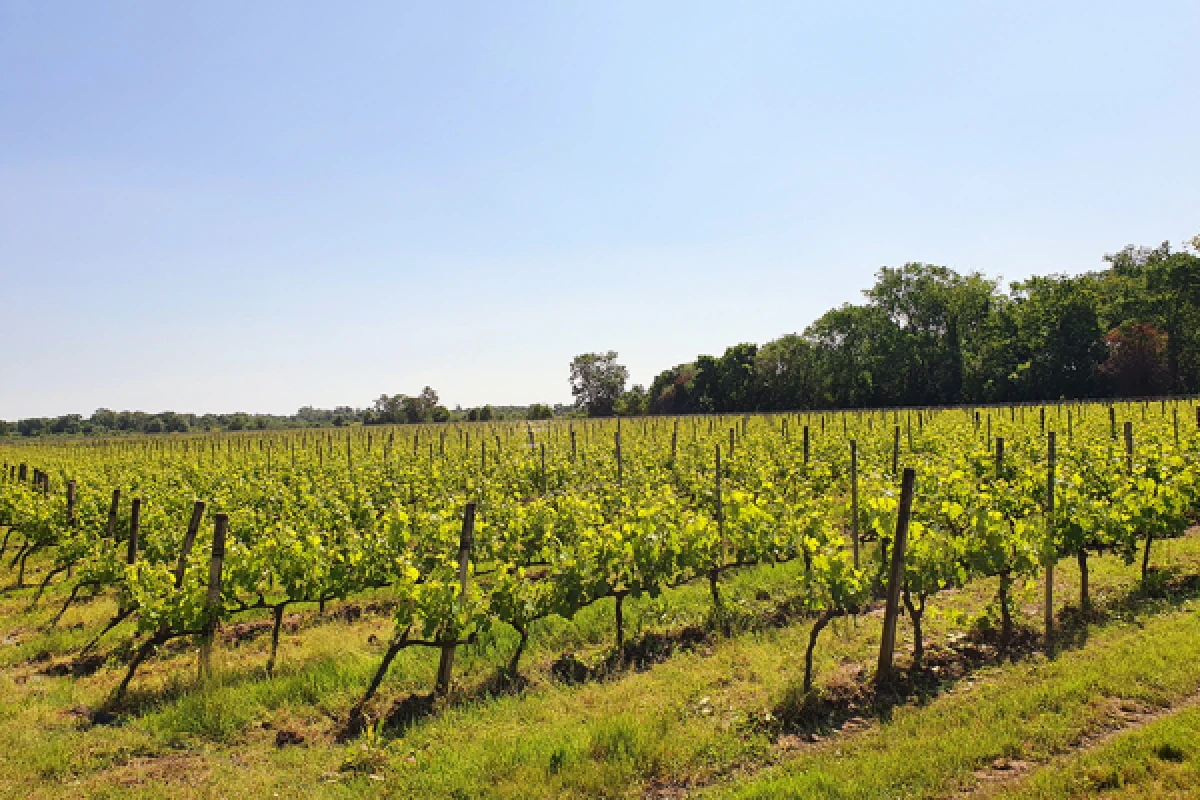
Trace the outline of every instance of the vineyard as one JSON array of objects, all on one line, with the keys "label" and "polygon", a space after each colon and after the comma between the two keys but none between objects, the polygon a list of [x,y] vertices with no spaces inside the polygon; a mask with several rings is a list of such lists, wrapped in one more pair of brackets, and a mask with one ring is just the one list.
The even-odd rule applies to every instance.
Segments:
[{"label": "vineyard", "polygon": [[[1200,552],[1189,533],[1200,509],[1200,408],[1193,400],[1124,403],[450,424],[0,444],[0,551],[6,583],[0,662],[9,688],[28,692],[33,670],[87,695],[58,746],[70,749],[83,731],[129,731],[222,693],[305,682],[308,705],[320,708],[317,738],[343,761],[311,794],[364,791],[380,783],[402,794],[454,790],[453,796],[559,796],[737,789],[737,778],[779,763],[779,744],[870,723],[864,711],[940,690],[940,674],[978,668],[947,660],[947,637],[975,636],[973,653],[999,653],[993,664],[1067,664],[1122,633],[1105,627],[1115,606],[1136,617],[1138,598],[1187,597],[1200,573]],[[715,726],[701,781],[671,772],[668,758],[638,760],[649,739],[668,738],[664,720],[641,708],[587,729],[588,745],[523,756],[519,747],[491,772],[523,777],[460,787],[443,762],[432,778],[421,760],[456,748],[452,726],[523,703],[551,703],[671,675],[689,717],[719,718],[685,688],[687,670],[754,646],[782,672],[770,698],[731,704],[729,730]],[[239,721],[203,740],[245,742],[250,720],[208,707]],[[571,774],[610,758],[625,765],[596,782]],[[48,788],[80,779],[75,766],[38,771]],[[195,740],[142,732],[162,748],[187,753]],[[329,663],[306,658],[306,635],[333,648]],[[512,736],[532,735],[540,724],[530,710]],[[276,727],[276,752],[285,748],[299,734]],[[126,752],[93,768],[96,774],[136,756]],[[250,660],[242,639],[262,642]],[[138,790],[170,784],[161,775]]]}]

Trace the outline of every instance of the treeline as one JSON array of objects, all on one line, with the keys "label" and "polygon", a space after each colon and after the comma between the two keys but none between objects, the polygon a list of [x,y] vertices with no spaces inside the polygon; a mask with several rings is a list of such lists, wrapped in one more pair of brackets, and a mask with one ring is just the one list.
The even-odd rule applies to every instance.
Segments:
[{"label": "treeline", "polygon": [[78,414],[68,414],[56,417],[29,418],[11,422],[0,420],[0,435],[18,435],[28,437],[47,435],[101,435],[144,434],[255,430],[350,424],[360,421],[364,412],[348,407],[341,407],[331,410],[304,407],[291,416],[238,412],[223,414],[197,414],[168,411],[153,413],[138,411],[116,411],[100,408],[88,417]]},{"label": "treeline", "polygon": [[321,409],[305,406],[292,415],[251,414],[242,412],[201,415],[168,411],[156,413],[99,409],[88,417],[79,414],[23,419],[13,422],[0,421],[0,436],[90,436],[286,429],[290,428],[437,422],[464,420],[547,419],[573,412],[570,406],[534,404],[530,406],[486,406],[465,410],[458,408],[452,411],[437,404],[435,391],[427,387],[415,403],[404,395],[383,396],[371,408],[357,409],[344,405],[333,409]]},{"label": "treeline", "polygon": [[[761,346],[745,343],[731,346],[720,356],[703,355],[660,373],[647,390],[637,386],[620,394],[611,406],[617,414],[668,414],[793,409],[939,405],[1200,393],[1200,257],[1186,250],[1174,252],[1166,242],[1158,248],[1128,248],[1106,258],[1106,269],[1078,276],[1036,277],[1010,284],[1007,289],[977,273],[963,275],[945,267],[919,263],[879,270],[874,286],[864,292],[867,302],[830,310],[801,333],[785,335]],[[1200,251],[1200,236],[1190,244]]]}]

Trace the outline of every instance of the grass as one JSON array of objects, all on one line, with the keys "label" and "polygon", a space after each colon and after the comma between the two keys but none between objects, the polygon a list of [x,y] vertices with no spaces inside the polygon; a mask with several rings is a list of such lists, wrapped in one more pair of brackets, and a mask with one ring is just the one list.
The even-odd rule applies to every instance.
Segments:
[{"label": "grass", "polygon": [[898,707],[884,726],[831,747],[796,758],[769,774],[722,792],[721,796],[744,798],[834,797],[939,797],[975,783],[975,772],[1001,759],[1037,761],[1068,750],[1083,734],[1110,726],[1122,700],[1160,707],[1193,695],[1200,687],[1200,670],[1193,666],[1200,653],[1200,618],[1194,613],[1174,613],[1142,622],[1116,623],[1091,638],[1086,647],[1051,661],[1038,658],[1010,668],[973,688],[939,697],[926,705]]},{"label": "grass", "polygon": [[[762,623],[795,585],[797,564],[740,573],[726,587],[736,624],[733,637],[696,639],[632,670],[605,672],[612,636],[613,604],[600,603],[570,620],[549,620],[535,629],[523,667],[528,683],[520,692],[501,691],[495,675],[515,645],[516,633],[500,627],[459,652],[455,674],[461,688],[453,702],[429,715],[405,715],[403,700],[432,686],[437,653],[422,649],[406,651],[396,661],[374,712],[393,719],[359,740],[338,741],[347,711],[370,678],[391,628],[387,616],[319,617],[309,608],[299,632],[284,634],[277,675],[265,678],[267,635],[219,647],[217,679],[197,684],[195,651],[189,642],[151,661],[134,683],[129,708],[113,725],[93,725],[84,710],[101,707],[122,673],[119,652],[91,676],[54,675],[48,668],[90,639],[114,609],[103,597],[68,612],[58,632],[40,632],[64,597],[62,586],[53,586],[37,611],[26,612],[30,589],[0,595],[0,733],[0,797],[220,796],[343,797],[370,795],[501,798],[682,796],[802,797],[938,796],[976,782],[974,772],[997,758],[1046,759],[1071,750],[1071,742],[1113,725],[1113,704],[1128,701],[1155,707],[1180,701],[1200,687],[1200,620],[1188,595],[1158,599],[1137,597],[1137,567],[1106,556],[1092,560],[1093,600],[1110,611],[1089,625],[1070,628],[1060,656],[1005,659],[984,645],[965,671],[948,671],[887,702],[864,703],[855,713],[864,719],[840,733],[841,716],[805,716],[796,699],[810,622],[786,616]],[[679,642],[679,632],[703,625],[709,612],[707,586],[692,586],[626,603],[628,637],[643,644]],[[832,694],[859,686],[855,665],[873,663],[881,620],[867,615],[839,622],[823,635],[817,653],[818,685]],[[970,631],[992,625],[994,581],[935,597],[925,625],[932,655]],[[1200,575],[1200,536],[1156,544],[1155,562],[1184,575]],[[1021,624],[1037,629],[1037,585],[1017,592]],[[1060,602],[1073,599],[1075,571],[1066,561],[1056,572]],[[564,652],[592,676],[576,684],[560,680]],[[108,649],[128,639],[132,628],[125,624],[106,639]],[[822,740],[809,744],[795,734],[816,732]],[[911,630],[903,623],[900,640],[911,647]],[[1056,787],[1047,796],[1071,796]]]},{"label": "grass", "polygon": [[1200,784],[1200,707],[1191,706],[1161,718],[1141,728],[1118,736],[1091,751],[1061,761],[1036,772],[1027,778],[990,793],[991,797],[1020,798],[1068,798],[1113,795],[1132,798],[1194,797]]}]

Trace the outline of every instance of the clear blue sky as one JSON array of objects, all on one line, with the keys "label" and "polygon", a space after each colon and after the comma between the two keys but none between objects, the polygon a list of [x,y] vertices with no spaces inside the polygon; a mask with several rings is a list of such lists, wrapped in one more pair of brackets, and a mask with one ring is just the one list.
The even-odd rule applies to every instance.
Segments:
[{"label": "clear blue sky", "polygon": [[435,387],[448,405],[569,401],[568,362],[579,351],[616,349],[638,383],[697,354],[801,330],[826,309],[858,298],[878,267],[920,260],[1012,278],[1097,268],[1104,252],[1200,234],[1200,2],[705,3],[597,2],[584,3],[0,2],[0,419],[119,408],[291,412],[301,405],[368,405],[376,395]]}]

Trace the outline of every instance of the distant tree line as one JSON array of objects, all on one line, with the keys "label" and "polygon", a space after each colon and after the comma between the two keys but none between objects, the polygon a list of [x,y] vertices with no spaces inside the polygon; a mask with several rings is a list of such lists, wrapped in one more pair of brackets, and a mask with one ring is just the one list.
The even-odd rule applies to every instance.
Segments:
[{"label": "distant tree line", "polygon": [[[759,410],[937,405],[1200,393],[1200,257],[1187,251],[1173,252],[1166,243],[1155,249],[1129,247],[1107,258],[1108,268],[1079,276],[1036,277],[1010,284],[1007,292],[978,273],[963,275],[945,267],[916,263],[880,270],[862,305],[848,304],[824,314],[800,334],[788,334],[761,346],[745,343],[729,346],[721,356],[703,355],[659,373],[644,396],[644,406],[634,412],[667,414]],[[639,398],[623,393],[626,413],[633,412]]]},{"label": "distant tree line", "polygon": [[18,435],[27,437],[58,434],[69,435],[152,434],[197,431],[220,431],[261,430],[324,424],[335,424],[335,420],[344,421],[358,413],[348,408],[331,411],[317,411],[306,407],[292,417],[238,412],[225,414],[207,414],[201,415],[169,411],[154,413],[98,409],[89,418],[79,414],[68,414],[57,417],[31,418],[10,422],[0,421],[0,435]]},{"label": "distant tree line", "polygon": [[400,424],[407,423],[414,424],[430,422],[446,422],[452,417],[450,411],[439,404],[438,392],[426,385],[421,393],[415,396],[382,394],[375,402],[373,408],[364,412],[363,424]]},{"label": "distant tree line", "polygon": [[568,406],[535,404],[528,406],[485,406],[464,411],[460,408],[451,411],[439,404],[437,392],[428,386],[417,396],[381,395],[370,408],[358,409],[348,406],[322,410],[305,405],[293,415],[250,414],[242,412],[200,415],[188,413],[97,410],[89,417],[78,414],[68,414],[57,417],[29,418],[10,423],[0,419],[0,436],[33,437],[59,435],[94,436],[282,429],[287,428],[444,422],[453,420],[548,419],[571,412]]},{"label": "distant tree line", "polygon": [[962,275],[946,267],[919,263],[880,269],[862,304],[846,304],[823,315],[799,334],[787,334],[765,344],[741,343],[729,347],[720,355],[704,355],[661,372],[648,387],[624,388],[629,374],[614,352],[582,354],[571,363],[570,380],[577,406],[592,416],[760,411],[791,409],[945,405],[1200,393],[1200,255],[1200,236],[1186,249],[1173,252],[1168,242],[1156,248],[1129,247],[1105,258],[1107,268],[1078,276],[1035,277],[1002,287],[978,273]]}]

